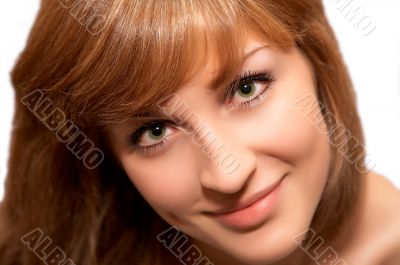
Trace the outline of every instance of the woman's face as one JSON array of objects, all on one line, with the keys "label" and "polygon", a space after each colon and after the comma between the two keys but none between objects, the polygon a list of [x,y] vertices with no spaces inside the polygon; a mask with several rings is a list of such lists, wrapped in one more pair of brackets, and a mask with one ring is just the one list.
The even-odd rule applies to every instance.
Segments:
[{"label": "woman's face", "polygon": [[[327,135],[321,132],[303,114],[295,104],[309,95],[316,97],[316,92],[311,65],[297,48],[285,53],[270,47],[267,42],[255,35],[249,35],[245,49],[246,58],[239,72],[246,77],[232,85],[233,93],[227,93],[225,88],[210,87],[217,65],[212,55],[203,69],[176,91],[175,95],[160,104],[160,119],[173,122],[155,123],[133,134],[138,123],[137,119],[113,126],[110,133],[113,148],[125,171],[144,198],[164,220],[189,235],[206,255],[214,253],[250,264],[259,264],[283,258],[296,248],[293,238],[305,231],[309,227],[327,180],[330,154]],[[229,94],[224,101],[224,93]]]}]

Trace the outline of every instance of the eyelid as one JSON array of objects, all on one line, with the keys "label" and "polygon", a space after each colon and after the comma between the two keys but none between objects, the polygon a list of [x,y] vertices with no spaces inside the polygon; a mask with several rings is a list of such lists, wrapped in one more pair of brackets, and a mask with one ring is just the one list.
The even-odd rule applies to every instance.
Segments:
[{"label": "eyelid", "polygon": [[[134,132],[129,135],[128,140],[129,144],[135,148],[139,153],[153,152],[153,149],[157,149],[165,143],[168,142],[170,137],[166,137],[158,143],[153,145],[140,147],[136,144],[140,138],[146,130],[150,126],[155,123],[162,122],[165,126],[169,126],[177,128],[178,127],[184,127],[189,125],[183,123],[177,123],[166,116],[157,115],[157,117],[154,116],[150,117],[145,117],[131,130]],[[275,78],[271,71],[267,70],[258,70],[254,71],[249,71],[245,72],[228,85],[225,89],[223,100],[225,104],[236,92],[240,84],[251,81],[258,81],[268,83],[266,88],[262,93],[263,95],[268,89],[269,84],[275,81]],[[239,104],[241,105],[245,103],[251,104],[252,99]],[[261,96],[261,93],[260,94],[257,98]]]},{"label": "eyelid", "polygon": [[137,145],[137,142],[145,131],[152,125],[158,123],[162,123],[166,126],[170,126],[174,127],[174,122],[169,120],[156,119],[143,123],[142,121],[141,125],[138,126],[131,130],[134,131],[128,135],[128,143],[133,146]]},{"label": "eyelid", "polygon": [[225,92],[223,98],[223,102],[226,103],[228,99],[232,98],[232,97],[236,92],[239,85],[246,82],[251,81],[257,80],[271,83],[275,81],[275,78],[271,71],[267,70],[256,70],[254,71],[250,70],[245,72],[240,76],[239,76],[232,82],[226,87]]},{"label": "eyelid", "polygon": [[170,133],[165,135],[162,139],[155,143],[150,145],[141,146],[137,143],[140,139],[134,144],[132,142],[130,145],[134,152],[141,156],[145,157],[148,156],[158,155],[163,152],[168,150],[168,149],[167,145],[172,144],[174,138],[178,136],[177,134],[179,134],[179,130],[176,125],[171,125],[172,122],[168,121],[160,121],[163,122],[165,127],[169,127],[172,132]]}]

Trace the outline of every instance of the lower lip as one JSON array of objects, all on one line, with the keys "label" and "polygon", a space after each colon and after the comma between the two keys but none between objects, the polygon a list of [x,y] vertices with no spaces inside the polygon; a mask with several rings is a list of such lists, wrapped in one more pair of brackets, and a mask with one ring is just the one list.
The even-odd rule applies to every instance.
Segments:
[{"label": "lower lip", "polygon": [[270,215],[276,206],[278,201],[278,197],[282,182],[282,180],[272,191],[249,206],[243,209],[233,212],[225,214],[217,215],[213,215],[218,221],[226,226],[231,227],[235,229],[248,229],[259,225],[263,223]]}]

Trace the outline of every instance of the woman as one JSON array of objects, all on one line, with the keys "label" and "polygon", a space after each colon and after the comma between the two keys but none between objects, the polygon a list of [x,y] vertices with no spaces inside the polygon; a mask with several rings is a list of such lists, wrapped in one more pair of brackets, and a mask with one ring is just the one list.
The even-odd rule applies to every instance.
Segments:
[{"label": "woman", "polygon": [[249,1],[54,1],[44,0],[26,47],[11,74],[16,93],[16,110],[10,161],[3,206],[0,254],[1,264],[150,264],[399,264],[400,236],[399,192],[385,179],[372,173],[363,145],[363,136],[350,79],[320,1]]}]

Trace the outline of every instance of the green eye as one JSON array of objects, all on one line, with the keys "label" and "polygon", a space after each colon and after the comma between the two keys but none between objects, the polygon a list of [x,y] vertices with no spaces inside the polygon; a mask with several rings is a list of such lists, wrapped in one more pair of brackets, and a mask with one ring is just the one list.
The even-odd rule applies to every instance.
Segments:
[{"label": "green eye", "polygon": [[163,138],[166,132],[166,130],[165,126],[161,123],[155,123],[157,124],[152,125],[147,128],[147,132],[146,132],[151,139],[155,140],[159,140]]},{"label": "green eye", "polygon": [[233,82],[230,85],[227,89],[224,95],[224,101],[228,108],[233,108],[242,109],[256,106],[258,104],[263,101],[264,98],[269,90],[270,86],[275,80],[275,79],[271,72],[267,71],[263,71],[259,72],[246,72],[243,76],[238,78]]},{"label": "green eye", "polygon": [[248,82],[241,85],[240,86],[238,90],[238,92],[241,96],[246,97],[250,97],[254,95],[256,88],[256,84],[255,86],[254,82]]},{"label": "green eye", "polygon": [[169,141],[169,137],[175,133],[176,129],[171,121],[159,120],[155,120],[148,123],[137,129],[129,136],[128,141],[129,144],[134,147],[134,149],[138,154],[143,155],[147,155],[154,152],[162,146]]},{"label": "green eye", "polygon": [[240,86],[238,90],[239,94],[244,97],[248,97],[246,98],[253,96],[255,91],[256,91],[256,84],[255,86],[254,82],[249,82],[241,85]]}]

